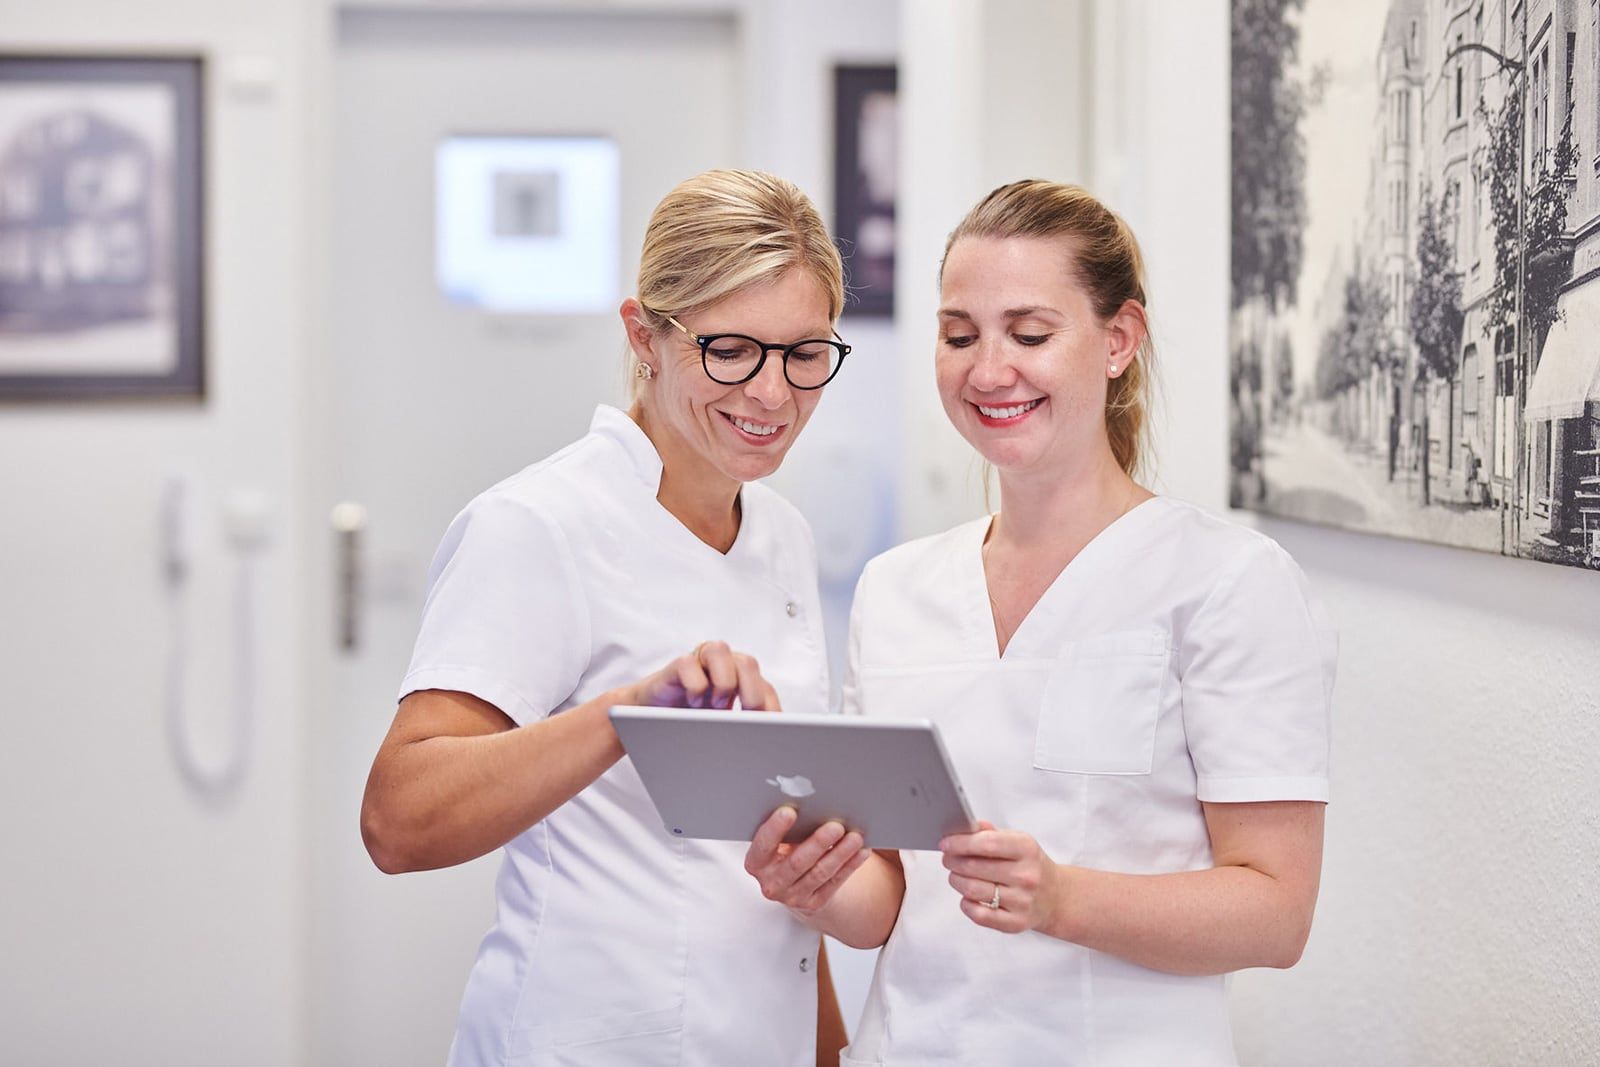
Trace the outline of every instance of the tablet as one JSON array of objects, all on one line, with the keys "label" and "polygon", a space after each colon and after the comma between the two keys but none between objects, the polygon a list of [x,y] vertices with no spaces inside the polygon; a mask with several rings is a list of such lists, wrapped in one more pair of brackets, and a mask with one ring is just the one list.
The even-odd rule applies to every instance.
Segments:
[{"label": "tablet", "polygon": [[798,844],[829,819],[861,832],[869,848],[933,850],[945,834],[975,830],[976,823],[934,723],[923,720],[884,720],[851,716],[654,708],[622,705],[611,708],[610,717],[634,766],[670,835],[747,842],[772,811],[785,804],[795,807],[800,817],[785,840]]}]

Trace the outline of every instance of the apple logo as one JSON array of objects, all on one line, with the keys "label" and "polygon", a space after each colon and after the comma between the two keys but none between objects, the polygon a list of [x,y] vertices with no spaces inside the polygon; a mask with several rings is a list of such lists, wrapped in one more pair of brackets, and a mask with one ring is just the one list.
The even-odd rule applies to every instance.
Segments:
[{"label": "apple logo", "polygon": [[785,795],[792,798],[801,798],[815,794],[815,790],[810,779],[802,775],[790,776],[780,774],[766,780],[767,784],[777,787]]}]

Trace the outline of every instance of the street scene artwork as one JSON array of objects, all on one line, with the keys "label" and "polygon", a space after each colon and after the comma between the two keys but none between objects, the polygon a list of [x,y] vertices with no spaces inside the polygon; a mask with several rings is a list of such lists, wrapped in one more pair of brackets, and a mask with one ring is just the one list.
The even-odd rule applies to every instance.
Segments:
[{"label": "street scene artwork", "polygon": [[1595,0],[1233,0],[1231,46],[1231,503],[1277,516],[1575,566],[1600,568],[1600,4]]}]

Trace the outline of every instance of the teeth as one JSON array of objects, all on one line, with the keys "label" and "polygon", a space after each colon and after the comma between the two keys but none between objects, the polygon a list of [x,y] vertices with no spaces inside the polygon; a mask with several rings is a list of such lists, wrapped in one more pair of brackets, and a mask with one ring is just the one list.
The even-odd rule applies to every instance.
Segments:
[{"label": "teeth", "polygon": [[997,419],[1012,418],[1032,409],[1042,402],[1042,397],[1019,405],[1004,407],[991,407],[978,405],[979,411],[986,417]]},{"label": "teeth", "polygon": [[775,425],[765,426],[747,421],[738,417],[730,416],[731,421],[742,430],[755,436],[768,436],[777,432],[781,428]]}]

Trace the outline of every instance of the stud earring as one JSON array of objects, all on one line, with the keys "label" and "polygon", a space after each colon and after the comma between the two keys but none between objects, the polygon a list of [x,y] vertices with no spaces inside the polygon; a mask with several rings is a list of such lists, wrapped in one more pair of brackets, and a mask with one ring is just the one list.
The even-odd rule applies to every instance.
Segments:
[{"label": "stud earring", "polygon": [[1117,371],[1117,365],[1113,363],[1110,365],[1109,369],[1112,375],[1115,376]]},{"label": "stud earring", "polygon": [[636,377],[647,382],[653,379],[655,372],[651,365],[640,362],[636,368]]}]

